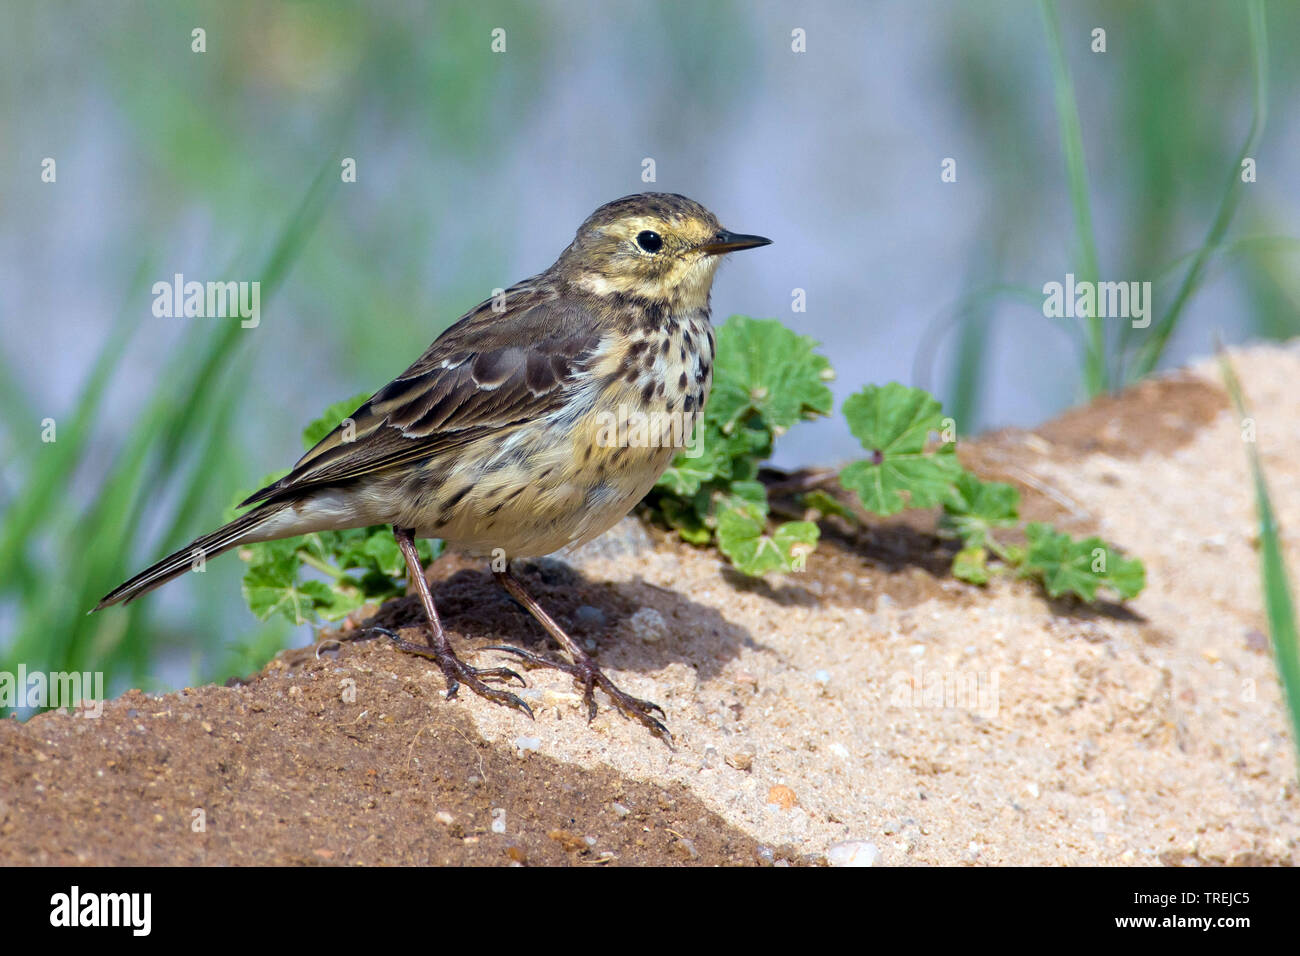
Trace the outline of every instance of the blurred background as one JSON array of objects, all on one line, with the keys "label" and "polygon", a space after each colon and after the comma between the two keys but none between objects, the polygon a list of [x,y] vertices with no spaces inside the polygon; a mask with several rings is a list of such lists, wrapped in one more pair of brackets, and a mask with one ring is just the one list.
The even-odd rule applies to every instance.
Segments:
[{"label": "blurred background", "polygon": [[[100,594],[221,519],[227,505],[301,453],[300,429],[332,402],[382,385],[490,290],[545,269],[596,205],[644,188],[685,193],[711,207],[729,228],[772,236],[776,245],[729,261],[714,286],[715,320],[736,312],[779,319],[820,341],[838,372],[837,401],[869,382],[902,381],[936,391],[966,433],[1006,424],[1031,425],[1095,394],[1210,351],[1216,333],[1229,343],[1300,333],[1298,74],[1300,4],[1197,2],[825,2],[797,9],[780,2],[142,2],[33,4],[4,0],[0,44],[0,433],[0,669],[103,669],[109,694],[245,674],[308,630],[256,622],[239,597],[240,561],[228,556],[127,608],[85,617]],[[1153,327],[1043,317],[1042,286],[1067,275],[1154,283]],[[151,286],[178,273],[190,280],[261,281],[261,325],[244,330],[236,319],[154,317]],[[834,464],[859,451],[839,416],[785,435],[778,465]],[[1255,160],[1258,181],[1241,183],[1242,156]],[[341,182],[343,159],[356,160],[356,182]],[[955,160],[955,182],[941,181],[943,160]],[[55,160],[55,182],[42,181],[43,160]]]}]

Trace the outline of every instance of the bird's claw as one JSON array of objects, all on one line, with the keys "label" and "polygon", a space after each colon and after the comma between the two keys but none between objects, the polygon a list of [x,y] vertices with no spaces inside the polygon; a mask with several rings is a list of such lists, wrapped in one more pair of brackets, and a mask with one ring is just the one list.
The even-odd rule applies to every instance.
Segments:
[{"label": "bird's claw", "polygon": [[488,686],[488,681],[500,681],[507,684],[511,679],[518,680],[521,686],[527,686],[525,679],[514,671],[505,667],[477,668],[462,661],[450,650],[442,651],[434,647],[413,643],[387,632],[398,649],[437,662],[447,682],[446,699],[450,700],[455,698],[462,684],[467,686],[479,696],[496,703],[516,709],[533,719],[534,715],[528,704],[516,695],[505,690]]},{"label": "bird's claw", "polygon": [[673,739],[671,734],[660,720],[653,717],[654,712],[666,721],[666,714],[662,707],[653,702],[636,698],[623,692],[605,675],[591,658],[585,656],[573,663],[553,660],[524,649],[507,645],[495,645],[484,648],[512,654],[534,666],[556,669],[568,674],[583,688],[583,701],[587,710],[589,723],[596,716],[597,708],[593,691],[598,686],[606,693],[616,708],[627,718],[636,720],[648,728],[650,732],[661,739],[671,748]]}]

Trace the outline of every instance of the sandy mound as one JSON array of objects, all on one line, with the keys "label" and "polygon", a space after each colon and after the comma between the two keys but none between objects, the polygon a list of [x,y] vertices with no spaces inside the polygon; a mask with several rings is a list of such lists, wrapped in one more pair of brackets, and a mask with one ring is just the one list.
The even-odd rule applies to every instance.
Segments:
[{"label": "sandy mound", "polygon": [[[1076,533],[1095,531],[1146,560],[1149,589],[1126,608],[1048,602],[1030,583],[1000,580],[983,590],[951,580],[931,516],[915,515],[859,533],[832,525],[806,573],[756,582],[738,577],[713,554],[669,541],[630,520],[576,556],[524,566],[523,578],[574,636],[595,642],[601,662],[625,690],[663,704],[677,743],[673,752],[607,708],[588,726],[567,677],[543,670],[528,675],[536,722],[468,695],[447,703],[434,668],[376,641],[288,652],[243,687],[208,687],[155,698],[134,692],[108,705],[98,721],[56,714],[0,725],[0,859],[7,863],[327,862],[332,863],[752,863],[857,858],[892,863],[1295,863],[1300,825],[1295,762],[1260,605],[1253,504],[1241,431],[1210,362],[1072,412],[1032,432],[1002,431],[970,444],[962,456],[983,475],[1020,485],[1028,518],[1047,518]],[[1257,347],[1233,354],[1250,400],[1292,570],[1300,565],[1300,350]],[[430,569],[443,617],[462,651],[503,640],[541,645],[541,632],[480,567],[448,555]],[[409,598],[382,609],[388,623],[412,619]]]}]

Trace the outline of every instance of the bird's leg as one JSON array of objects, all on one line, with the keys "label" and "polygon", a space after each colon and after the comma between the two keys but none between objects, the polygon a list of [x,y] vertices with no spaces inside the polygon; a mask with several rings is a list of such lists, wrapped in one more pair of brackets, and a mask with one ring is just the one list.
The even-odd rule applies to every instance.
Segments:
[{"label": "bird's leg", "polygon": [[662,717],[666,717],[663,709],[656,704],[630,696],[622,691],[605,676],[596,663],[553,619],[510,571],[508,565],[504,571],[493,570],[493,574],[508,593],[526,609],[561,646],[571,657],[573,664],[553,661],[522,649],[508,646],[496,646],[488,648],[513,654],[534,665],[553,668],[569,673],[583,689],[589,722],[597,712],[593,689],[598,685],[625,716],[637,720],[671,746],[672,737],[665,725],[653,716],[651,712],[657,712]]},{"label": "bird's leg", "polygon": [[427,646],[405,641],[393,635],[394,642],[400,650],[436,661],[447,680],[447,700],[455,697],[462,682],[478,695],[494,702],[515,708],[533,717],[531,709],[521,698],[504,690],[488,687],[484,680],[499,680],[505,683],[514,678],[525,686],[523,678],[512,670],[502,667],[479,669],[464,663],[456,656],[442,626],[434,604],[432,593],[422,568],[414,541],[413,530],[394,527],[394,536],[407,564],[409,581],[418,593],[429,623],[426,635]]}]

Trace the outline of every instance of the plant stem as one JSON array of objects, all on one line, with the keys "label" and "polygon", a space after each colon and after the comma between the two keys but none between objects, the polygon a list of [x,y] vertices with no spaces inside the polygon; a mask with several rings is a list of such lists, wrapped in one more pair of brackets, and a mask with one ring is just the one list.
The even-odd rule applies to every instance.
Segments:
[{"label": "plant stem", "polygon": [[327,575],[336,581],[340,580],[346,576],[344,571],[334,567],[310,554],[303,549],[299,549],[296,553],[297,557],[304,563],[313,568]]},{"label": "plant stem", "polygon": [[1220,244],[1239,204],[1243,182],[1241,178],[1243,162],[1255,152],[1267,120],[1267,30],[1262,0],[1251,0],[1249,7],[1250,32],[1254,81],[1253,112],[1249,133],[1230,172],[1227,186],[1214,219],[1201,246],[1197,251],[1170,307],[1150,331],[1150,338],[1138,354],[1131,378],[1138,379],[1153,371],[1160,359],[1187,303],[1199,284],[1207,262]]},{"label": "plant stem", "polygon": [[[1059,19],[1055,0],[1039,0],[1049,42],[1060,137],[1065,160],[1074,217],[1076,254],[1079,258],[1077,281],[1097,282],[1099,266],[1087,184],[1087,175],[1081,129],[1073,87],[1066,60]],[[1111,385],[1106,353],[1105,330],[1095,304],[1086,317],[1085,383],[1090,397],[1106,391]]]}]

